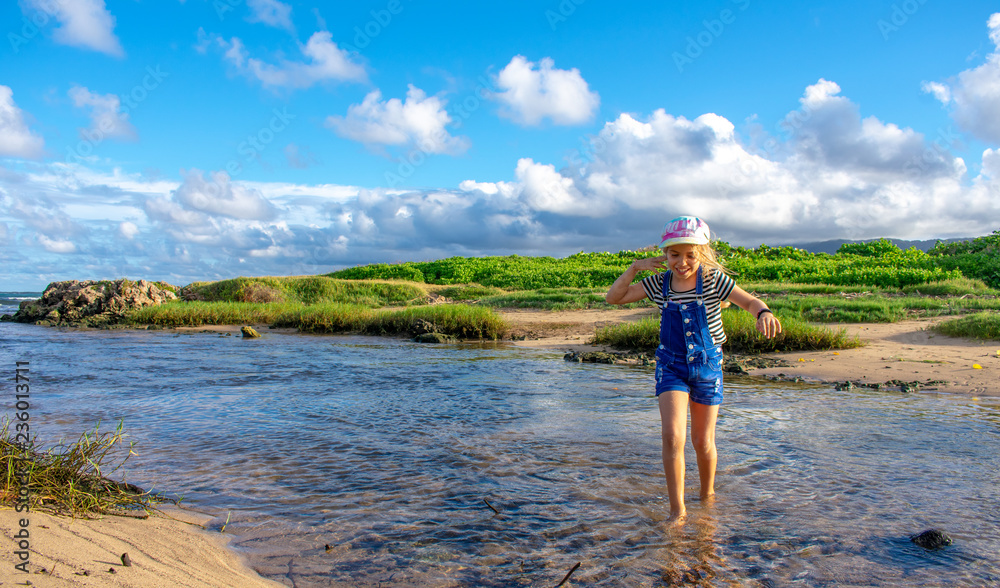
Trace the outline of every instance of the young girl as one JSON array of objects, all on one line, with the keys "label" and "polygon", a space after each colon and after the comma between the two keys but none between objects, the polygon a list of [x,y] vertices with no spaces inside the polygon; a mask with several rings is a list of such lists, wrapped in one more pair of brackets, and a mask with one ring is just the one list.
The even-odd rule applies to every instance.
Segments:
[{"label": "young girl", "polygon": [[[684,492],[685,459],[684,450],[688,410],[690,406],[692,442],[696,453],[701,485],[701,500],[708,503],[714,495],[714,482],[717,460],[715,429],[719,406],[723,398],[722,345],[726,340],[721,318],[721,304],[727,300],[757,316],[756,328],[769,339],[782,331],[780,323],[763,302],[740,288],[725,272],[711,247],[708,225],[697,217],[681,216],[665,224],[659,247],[665,251],[661,256],[636,260],[613,284],[606,295],[607,303],[626,304],[648,297],[661,309],[660,344],[656,353],[656,391],[662,423],[663,463],[670,503],[670,519],[679,519],[685,515]],[[632,283],[639,271],[667,270],[645,278],[639,283]]]}]

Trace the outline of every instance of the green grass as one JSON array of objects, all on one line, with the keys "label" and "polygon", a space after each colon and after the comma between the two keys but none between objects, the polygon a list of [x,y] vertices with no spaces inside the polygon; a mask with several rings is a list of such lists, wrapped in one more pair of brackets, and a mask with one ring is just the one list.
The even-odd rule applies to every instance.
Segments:
[{"label": "green grass", "polygon": [[465,339],[481,339],[496,340],[504,338],[509,332],[509,327],[502,317],[490,308],[460,304],[440,304],[431,306],[413,307],[404,309],[375,311],[371,319],[362,327],[361,332],[375,335],[408,333],[412,331],[420,320],[435,324],[437,332]]},{"label": "green grass", "polygon": [[196,302],[172,301],[156,306],[143,308],[132,312],[124,318],[126,324],[139,325],[148,324],[171,327],[213,325],[233,325],[270,324],[282,314],[301,307],[301,304],[289,303],[216,302]]},{"label": "green grass", "polygon": [[982,310],[1000,310],[1000,299],[991,296],[973,297],[935,297],[931,296],[876,294],[847,297],[842,296],[789,294],[785,296],[768,296],[767,301],[769,307],[785,316],[792,316],[809,322],[825,322],[858,323],[863,322],[886,323],[897,322],[906,318],[925,317],[959,314]]},{"label": "green grass", "polygon": [[17,473],[27,472],[27,492],[29,509],[76,516],[89,517],[102,514],[115,514],[124,511],[149,511],[164,500],[122,480],[114,481],[108,477],[118,472],[132,453],[132,443],[125,445],[122,423],[112,432],[101,432],[99,423],[92,433],[85,433],[74,443],[67,445],[60,444],[45,451],[21,448],[16,442],[13,433],[9,430],[10,422],[5,420],[0,432],[0,504],[11,506],[17,504],[22,482]]},{"label": "green grass", "polygon": [[848,336],[846,330],[814,325],[792,316],[779,316],[782,326],[782,333],[771,339],[764,338],[756,329],[756,320],[750,313],[730,308],[723,310],[723,322],[728,338],[725,348],[732,352],[741,353],[764,353],[855,348],[863,346],[863,342],[857,337]]},{"label": "green grass", "polygon": [[365,306],[331,302],[308,305],[289,303],[189,302],[176,301],[154,307],[148,307],[131,313],[126,320],[132,325],[153,324],[165,327],[224,325],[267,324],[277,327],[289,327],[312,333],[335,333],[352,332],[377,335],[393,335],[412,332],[420,319],[438,326],[437,332],[467,339],[502,339],[509,331],[509,325],[491,308],[461,304],[443,304],[395,309],[373,309]]},{"label": "green grass", "polygon": [[459,300],[463,301],[474,300],[478,300],[487,297],[502,295],[505,291],[497,287],[487,286],[482,286],[478,284],[466,284],[447,287],[436,290],[437,294],[441,295],[453,300]]},{"label": "green grass", "polygon": [[474,284],[464,284],[435,289],[434,292],[453,300],[471,301],[498,309],[525,308],[554,311],[588,309],[629,308],[651,307],[651,302],[646,300],[618,307],[605,303],[606,288],[578,288],[572,287],[550,288],[541,288],[529,290],[506,290]]},{"label": "green grass", "polygon": [[1000,313],[993,311],[985,311],[939,323],[932,328],[937,331],[950,336],[990,340],[1000,340]]},{"label": "green grass", "polygon": [[[863,345],[859,338],[847,336],[845,328],[836,330],[810,324],[794,317],[779,316],[783,329],[781,334],[771,339],[766,339],[756,331],[754,317],[742,310],[723,309],[723,322],[728,341],[723,347],[727,352],[744,353],[764,353],[853,348]],[[652,351],[659,345],[659,317],[650,317],[633,322],[610,326],[598,330],[592,343],[607,345],[621,349]]]},{"label": "green grass", "polygon": [[748,292],[758,295],[766,294],[773,295],[804,294],[816,295],[827,294],[847,294],[898,292],[896,288],[882,288],[865,285],[845,285],[815,284],[784,282],[752,282],[742,283],[736,275],[738,285]]},{"label": "green grass", "polygon": [[962,277],[946,280],[908,286],[902,289],[903,293],[930,296],[1000,296],[1000,291],[989,287],[986,283],[981,280]]},{"label": "green grass", "polygon": [[812,296],[791,295],[784,297],[767,299],[768,306],[782,317],[793,317],[803,321],[851,323],[864,322],[897,322],[907,317],[907,307],[898,299],[875,296],[851,298],[828,296]]},{"label": "green grass", "polygon": [[[528,308],[554,311],[602,308],[606,309],[616,307],[605,302],[606,289],[582,288],[539,288],[541,289],[510,292],[482,298],[479,303],[497,308]],[[651,303],[646,301],[624,305],[624,308],[651,307]]]},{"label": "green grass", "polygon": [[336,302],[367,306],[373,308],[388,306],[402,306],[422,303],[427,297],[426,289],[414,283],[391,282],[383,280],[344,280],[321,276],[299,276],[295,277],[242,277],[214,282],[196,282],[184,287],[183,292],[204,301],[215,302],[270,303],[290,302],[305,304]]}]

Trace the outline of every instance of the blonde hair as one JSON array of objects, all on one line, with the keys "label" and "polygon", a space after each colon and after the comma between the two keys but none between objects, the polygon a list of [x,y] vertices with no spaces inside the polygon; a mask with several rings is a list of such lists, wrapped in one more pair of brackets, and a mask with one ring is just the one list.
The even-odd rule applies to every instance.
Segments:
[{"label": "blonde hair", "polygon": [[[711,269],[715,269],[724,274],[729,275],[732,273],[725,265],[723,260],[718,257],[710,242],[709,244],[692,244],[693,251],[701,264]],[[663,247],[664,254],[671,246]]]}]

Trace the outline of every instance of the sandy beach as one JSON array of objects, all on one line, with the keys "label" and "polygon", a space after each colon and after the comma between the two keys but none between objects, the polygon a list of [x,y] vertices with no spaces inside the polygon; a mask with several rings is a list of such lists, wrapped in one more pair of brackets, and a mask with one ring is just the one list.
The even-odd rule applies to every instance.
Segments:
[{"label": "sandy beach", "polygon": [[[205,530],[201,527],[210,517],[191,510],[172,507],[163,510],[170,518],[155,515],[145,520],[111,515],[91,520],[61,517],[35,512],[26,515],[7,508],[0,510],[0,528],[5,537],[13,537],[19,530],[19,520],[25,518],[29,521],[30,547],[28,575],[14,568],[20,561],[13,541],[4,541],[0,553],[4,568],[0,576],[0,586],[21,586],[30,585],[56,588],[74,586],[118,588],[145,588],[163,586],[191,588],[224,587],[272,588],[284,585],[263,579],[234,552],[226,547],[228,539],[224,534]],[[122,555],[128,553],[131,566],[124,565]]]}]

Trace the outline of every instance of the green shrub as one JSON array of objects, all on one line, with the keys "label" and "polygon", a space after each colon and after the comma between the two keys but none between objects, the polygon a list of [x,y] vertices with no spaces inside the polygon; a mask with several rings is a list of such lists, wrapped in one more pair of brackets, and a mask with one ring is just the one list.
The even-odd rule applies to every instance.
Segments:
[{"label": "green shrub", "polygon": [[982,280],[991,288],[1000,289],[1000,229],[987,236],[981,237],[968,241],[949,243],[938,242],[929,252],[941,267],[951,270],[960,270],[963,275],[969,278]]}]

